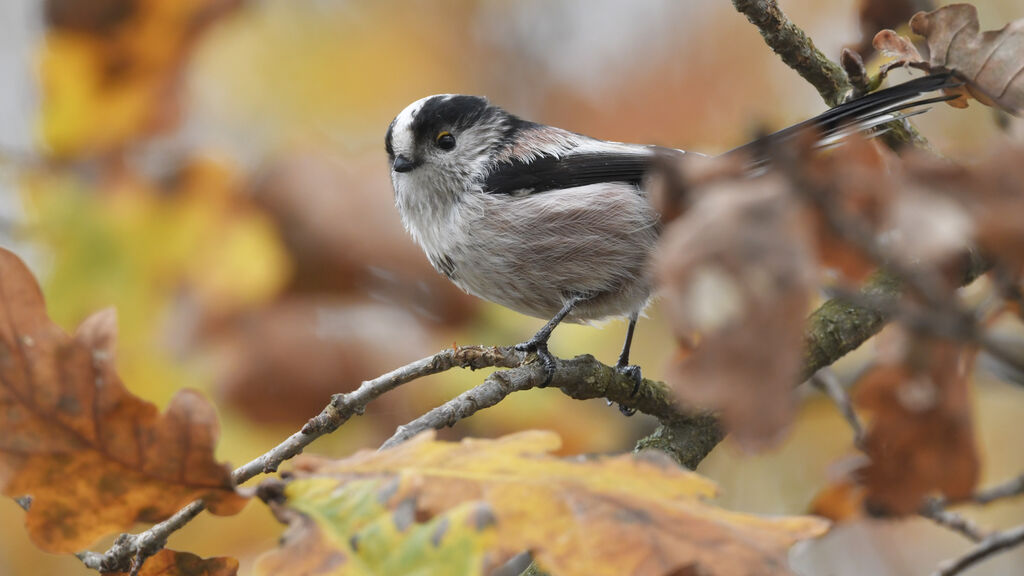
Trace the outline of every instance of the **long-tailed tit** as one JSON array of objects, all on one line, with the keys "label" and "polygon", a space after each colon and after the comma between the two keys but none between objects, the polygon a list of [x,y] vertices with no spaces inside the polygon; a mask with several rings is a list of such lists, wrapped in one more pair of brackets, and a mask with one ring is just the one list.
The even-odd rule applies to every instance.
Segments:
[{"label": "long-tailed tit", "polygon": [[[479,97],[462,95],[432,95],[410,104],[392,122],[385,137],[397,207],[406,229],[423,249],[434,268],[469,293],[527,315],[551,320],[530,339],[516,348],[536,353],[550,380],[556,365],[546,345],[551,332],[561,322],[583,322],[611,317],[628,317],[629,325],[617,368],[640,382],[640,368],[629,365],[629,352],[637,317],[650,300],[652,287],[647,265],[660,233],[659,215],[648,201],[644,180],[658,153],[685,154],[681,150],[605,141],[521,119]],[[950,97],[921,98],[925,94],[958,84],[948,74],[923,77],[846,102],[812,119],[766,137],[780,141],[808,129],[818,130],[824,144],[911,114],[906,110]]]}]

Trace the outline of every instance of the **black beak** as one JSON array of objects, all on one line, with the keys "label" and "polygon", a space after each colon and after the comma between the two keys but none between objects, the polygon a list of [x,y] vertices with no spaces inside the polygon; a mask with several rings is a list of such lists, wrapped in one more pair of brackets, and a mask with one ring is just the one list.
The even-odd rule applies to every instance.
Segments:
[{"label": "black beak", "polygon": [[398,155],[393,162],[393,171],[403,173],[411,171],[419,165],[419,163],[410,160],[403,155]]}]

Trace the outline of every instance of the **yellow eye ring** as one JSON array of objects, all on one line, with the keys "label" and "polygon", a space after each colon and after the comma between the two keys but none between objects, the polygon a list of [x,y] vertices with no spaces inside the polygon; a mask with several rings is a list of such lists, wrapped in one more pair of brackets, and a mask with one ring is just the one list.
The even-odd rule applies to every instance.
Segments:
[{"label": "yellow eye ring", "polygon": [[435,144],[443,150],[452,150],[455,146],[456,142],[454,137],[449,131],[441,131],[435,139]]}]

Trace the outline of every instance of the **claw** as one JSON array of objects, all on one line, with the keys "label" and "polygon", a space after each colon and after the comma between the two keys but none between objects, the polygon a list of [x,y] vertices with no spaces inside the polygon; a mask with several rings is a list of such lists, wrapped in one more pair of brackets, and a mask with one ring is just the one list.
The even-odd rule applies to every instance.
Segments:
[{"label": "claw", "polygon": [[[641,384],[643,379],[640,367],[635,365],[620,365],[616,367],[617,372],[631,378],[634,382],[634,386],[629,397],[635,397],[638,393]],[[620,404],[619,409],[622,414],[626,416],[631,416],[636,413],[636,409],[624,406]]]},{"label": "claw", "polygon": [[530,340],[516,345],[514,348],[519,351],[530,353],[532,352],[536,354],[545,372],[545,379],[537,388],[544,388],[550,385],[556,370],[556,364],[554,358],[549,352],[546,341],[539,341],[535,339]]}]

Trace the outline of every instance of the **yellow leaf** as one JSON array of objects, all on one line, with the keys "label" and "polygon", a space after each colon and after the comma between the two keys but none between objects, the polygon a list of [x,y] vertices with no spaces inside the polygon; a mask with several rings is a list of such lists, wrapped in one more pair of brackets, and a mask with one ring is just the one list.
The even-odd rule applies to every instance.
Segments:
[{"label": "yellow leaf", "polygon": [[416,522],[414,502],[407,500],[391,511],[385,505],[391,492],[391,484],[382,479],[356,481],[347,485],[344,490],[337,490],[337,482],[330,478],[318,478],[290,485],[287,489],[288,507],[273,505],[278,517],[290,525],[282,548],[261,557],[257,570],[261,574],[388,575],[470,576],[481,573],[486,563],[486,550],[493,545],[496,537],[492,515],[486,505],[471,502],[460,505],[426,522]]},{"label": "yellow leaf", "polygon": [[[305,460],[284,490],[282,507],[300,514],[287,518],[292,527],[311,520],[334,537],[321,541],[315,555],[338,554],[347,559],[352,553],[344,544],[361,533],[358,524],[326,521],[332,511],[320,495],[331,494],[334,499],[374,485],[374,498],[364,497],[399,513],[403,506],[415,506],[415,518],[432,523],[470,505],[492,512],[495,537],[489,547],[486,565],[474,574],[484,574],[515,554],[529,550],[543,568],[561,576],[586,575],[667,575],[685,569],[708,575],[741,574],[788,574],[786,551],[795,541],[824,533],[828,523],[810,516],[772,519],[724,511],[704,501],[716,492],[712,482],[676,466],[666,458],[641,458],[630,455],[564,460],[549,455],[561,443],[556,435],[545,432],[526,432],[492,440],[465,440],[459,443],[437,442],[430,433],[384,452],[364,451],[341,461]],[[323,571],[311,570],[305,574],[385,574],[331,569]]]}]

